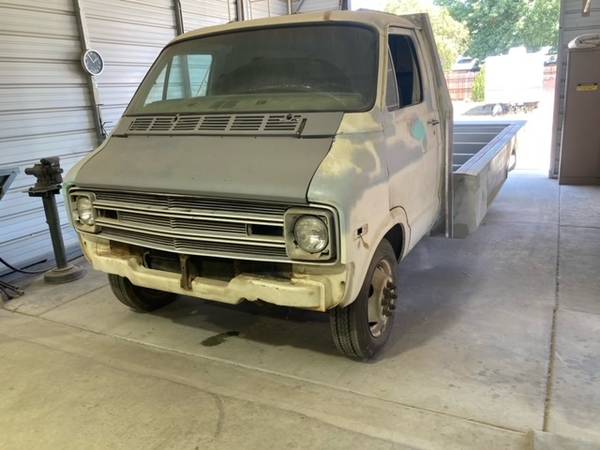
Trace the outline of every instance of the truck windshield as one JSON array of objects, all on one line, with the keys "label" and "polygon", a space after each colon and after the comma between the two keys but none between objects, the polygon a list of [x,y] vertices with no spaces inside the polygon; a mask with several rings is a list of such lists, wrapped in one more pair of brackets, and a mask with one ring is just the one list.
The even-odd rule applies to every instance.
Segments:
[{"label": "truck windshield", "polygon": [[366,111],[373,106],[377,88],[378,40],[376,32],[368,28],[348,24],[328,25],[293,26],[233,32],[183,41],[167,48],[160,56],[143,82],[127,111],[127,115],[171,113],[259,112]]}]

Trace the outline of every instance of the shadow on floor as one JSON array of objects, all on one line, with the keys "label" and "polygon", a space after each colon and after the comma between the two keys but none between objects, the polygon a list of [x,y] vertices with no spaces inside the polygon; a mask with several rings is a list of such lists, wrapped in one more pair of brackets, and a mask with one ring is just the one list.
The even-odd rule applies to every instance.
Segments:
[{"label": "shadow on floor", "polygon": [[[230,305],[180,296],[177,302],[153,314],[183,325],[215,333],[199,343],[204,346],[215,347],[233,339],[239,338],[273,346],[286,346],[305,349],[324,354],[338,355],[330,334],[328,314],[277,306],[262,302],[245,302],[239,305]],[[401,264],[400,273],[401,286],[399,292],[400,301],[391,338],[382,356],[391,357],[420,346],[441,332],[458,318],[461,313],[460,304],[468,301],[463,284],[465,277],[458,273],[460,269],[450,265],[435,265],[426,244],[418,247],[407,261]]]}]

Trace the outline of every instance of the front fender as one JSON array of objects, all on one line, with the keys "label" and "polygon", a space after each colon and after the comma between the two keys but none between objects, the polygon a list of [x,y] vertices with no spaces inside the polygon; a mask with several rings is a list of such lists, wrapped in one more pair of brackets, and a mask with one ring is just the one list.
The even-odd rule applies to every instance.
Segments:
[{"label": "front fender", "polygon": [[353,264],[355,272],[351,285],[347,287],[342,306],[350,304],[358,295],[375,249],[388,231],[399,222],[408,231],[406,216],[399,207],[395,213],[390,212],[388,171],[382,150],[384,137],[381,129],[370,129],[373,131],[342,134],[337,135],[330,151],[317,170],[309,187],[308,198],[310,203],[329,205],[335,207],[339,214],[340,238],[340,261],[344,264]]}]

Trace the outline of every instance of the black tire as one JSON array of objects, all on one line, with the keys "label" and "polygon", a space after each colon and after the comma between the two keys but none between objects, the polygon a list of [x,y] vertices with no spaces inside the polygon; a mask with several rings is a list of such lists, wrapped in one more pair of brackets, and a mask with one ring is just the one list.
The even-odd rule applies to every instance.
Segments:
[{"label": "black tire", "polygon": [[[375,252],[359,295],[353,303],[346,307],[338,307],[330,310],[330,323],[332,336],[337,349],[343,354],[353,359],[364,361],[370,360],[378,354],[385,345],[389,338],[393,327],[397,278],[397,269],[398,263],[393,249],[389,241],[384,239],[379,245]],[[375,270],[379,271],[382,263],[391,270],[391,286],[386,283],[387,293],[385,301],[389,302],[390,307],[387,311],[387,322],[378,336],[374,334],[374,322],[370,322],[369,311],[369,300],[374,301],[374,290],[373,286]]]},{"label": "black tire", "polygon": [[137,286],[133,285],[127,278],[116,275],[108,274],[109,282],[112,291],[119,301],[133,310],[141,313],[154,311],[167,305],[175,300],[177,294]]}]

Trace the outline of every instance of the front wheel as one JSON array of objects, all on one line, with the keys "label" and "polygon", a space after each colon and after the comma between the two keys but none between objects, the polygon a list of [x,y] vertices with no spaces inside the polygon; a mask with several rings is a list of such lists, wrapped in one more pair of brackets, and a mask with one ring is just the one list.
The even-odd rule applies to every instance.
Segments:
[{"label": "front wheel", "polygon": [[116,275],[110,274],[108,276],[111,289],[113,293],[120,302],[137,312],[150,312],[165,306],[175,300],[177,294],[137,286],[133,285],[127,278]]},{"label": "front wheel", "polygon": [[339,351],[350,358],[365,361],[374,357],[384,346],[389,338],[392,328],[397,295],[396,291],[397,281],[397,261],[393,248],[387,240],[383,240],[376,250],[359,294],[355,301],[347,307],[338,307],[330,311],[330,321],[332,336],[335,344]]}]

